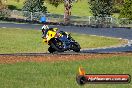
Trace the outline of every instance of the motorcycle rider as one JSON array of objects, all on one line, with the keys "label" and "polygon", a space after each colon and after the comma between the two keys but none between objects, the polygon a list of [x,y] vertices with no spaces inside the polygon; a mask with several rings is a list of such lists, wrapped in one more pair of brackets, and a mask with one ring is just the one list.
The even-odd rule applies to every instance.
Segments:
[{"label": "motorcycle rider", "polygon": [[43,25],[41,29],[42,31],[42,37],[44,42],[48,42],[51,38],[55,37],[56,34],[58,30],[58,28],[49,28],[48,25]]},{"label": "motorcycle rider", "polygon": [[[59,31],[59,29],[57,28],[49,28],[48,25],[43,25],[41,29],[42,30],[42,34],[43,42],[47,43],[47,44],[51,46],[48,48],[48,50],[51,54],[52,53],[56,51],[62,52],[66,50],[72,50],[76,52],[79,52],[80,50],[79,46],[77,44],[73,38],[72,40],[72,36],[71,38],[70,34],[68,34],[68,33],[63,31]],[[75,43],[74,47],[75,46],[79,49],[75,50],[77,49],[73,49],[73,45],[69,43],[71,43],[71,41]],[[58,41],[57,43],[53,42],[52,42],[51,38],[52,40],[52,37],[54,42],[54,39]],[[52,48],[54,47],[50,45],[54,45],[56,48],[57,49],[54,48]],[[51,40],[51,42],[48,41]],[[56,46],[57,44],[57,47]]]},{"label": "motorcycle rider", "polygon": [[47,34],[49,28],[48,25],[43,25],[41,29],[42,31],[42,37],[43,39],[46,38],[46,34]]},{"label": "motorcycle rider", "polygon": [[[68,41],[68,38],[70,41],[70,36],[68,36],[68,33],[63,31],[59,31],[59,29],[57,28],[49,28],[48,25],[43,25],[42,28],[42,34],[43,42],[49,43],[48,42],[51,38],[56,37],[60,38],[61,41],[62,39],[64,46],[64,48],[67,48],[66,41]],[[64,36],[66,37],[63,37]]]}]

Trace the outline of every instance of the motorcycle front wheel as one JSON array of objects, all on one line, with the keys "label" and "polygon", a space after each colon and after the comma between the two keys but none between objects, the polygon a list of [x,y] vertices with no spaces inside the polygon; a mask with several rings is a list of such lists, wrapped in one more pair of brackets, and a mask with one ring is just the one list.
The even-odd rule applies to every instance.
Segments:
[{"label": "motorcycle front wheel", "polygon": [[81,47],[80,46],[78,42],[74,42],[72,45],[72,50],[76,52],[80,52]]}]

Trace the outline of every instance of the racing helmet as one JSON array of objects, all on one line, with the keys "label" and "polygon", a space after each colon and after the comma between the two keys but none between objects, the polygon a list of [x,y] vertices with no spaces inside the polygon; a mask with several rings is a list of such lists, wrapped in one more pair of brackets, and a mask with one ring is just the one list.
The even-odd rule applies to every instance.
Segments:
[{"label": "racing helmet", "polygon": [[43,25],[41,29],[44,30],[49,29],[48,25]]}]

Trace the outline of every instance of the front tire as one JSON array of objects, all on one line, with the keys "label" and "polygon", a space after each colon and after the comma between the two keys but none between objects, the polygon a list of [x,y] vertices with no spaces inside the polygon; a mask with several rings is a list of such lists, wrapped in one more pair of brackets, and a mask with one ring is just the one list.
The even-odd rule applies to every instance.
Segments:
[{"label": "front tire", "polygon": [[75,42],[74,44],[73,42],[72,49],[72,50],[76,52],[80,52],[81,47],[80,47],[79,43]]}]

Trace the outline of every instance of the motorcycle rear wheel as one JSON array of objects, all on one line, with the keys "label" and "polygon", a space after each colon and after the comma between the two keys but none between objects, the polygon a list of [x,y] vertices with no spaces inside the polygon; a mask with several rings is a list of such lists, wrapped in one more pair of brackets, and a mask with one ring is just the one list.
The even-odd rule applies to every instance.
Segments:
[{"label": "motorcycle rear wheel", "polygon": [[56,38],[57,39],[53,39],[51,44],[49,45],[54,49],[56,50],[54,51],[63,52],[65,51],[64,47],[63,42]]},{"label": "motorcycle rear wheel", "polygon": [[56,50],[50,46],[48,49],[48,50],[50,53],[54,53]]}]

